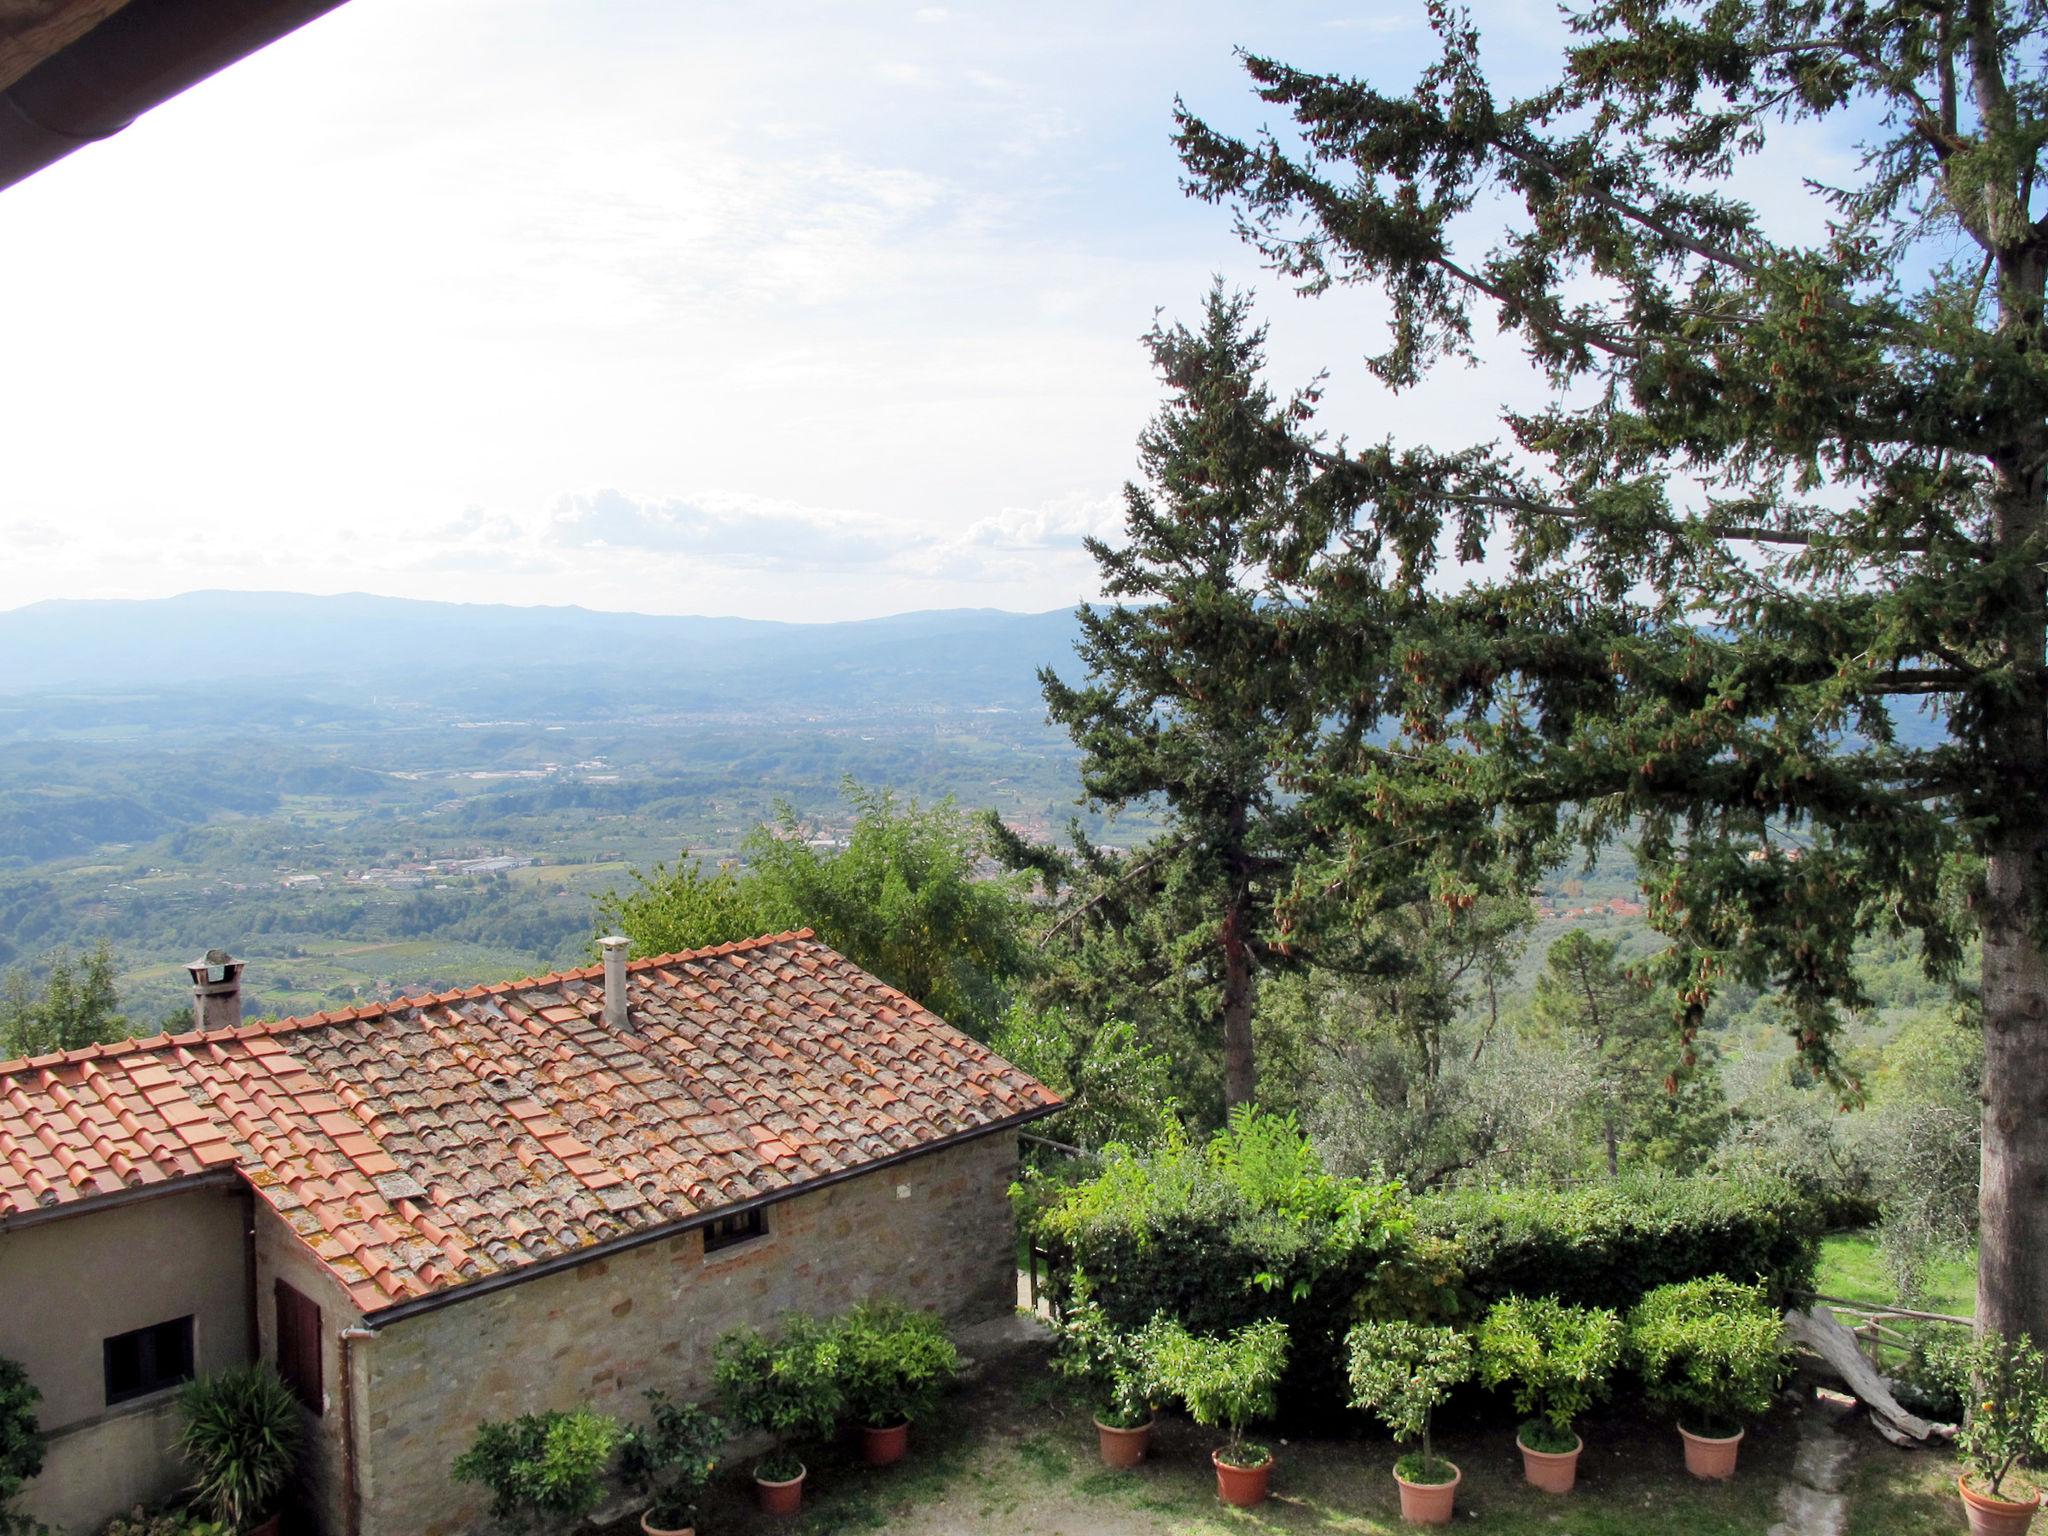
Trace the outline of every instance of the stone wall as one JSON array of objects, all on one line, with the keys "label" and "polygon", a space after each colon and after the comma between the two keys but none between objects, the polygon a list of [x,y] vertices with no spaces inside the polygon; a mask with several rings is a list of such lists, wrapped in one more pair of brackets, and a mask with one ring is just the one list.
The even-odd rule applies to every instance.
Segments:
[{"label": "stone wall", "polygon": [[740,1323],[767,1325],[787,1310],[829,1315],[870,1296],[896,1299],[964,1323],[1001,1315],[1016,1304],[1013,1223],[1007,1193],[1017,1157],[1015,1133],[996,1133],[771,1205],[766,1236],[706,1255],[697,1229],[392,1323],[359,1351],[362,1391],[358,1437],[363,1536],[448,1536],[482,1525],[480,1491],[449,1480],[449,1464],[470,1443],[479,1420],[585,1405],[632,1420],[643,1418],[642,1391],[657,1386],[689,1399],[710,1394],[712,1345],[722,1332]]},{"label": "stone wall", "polygon": [[347,1417],[341,1370],[342,1330],[360,1326],[362,1318],[337,1279],[309,1253],[280,1215],[258,1201],[255,1226],[255,1307],[262,1358],[275,1364],[277,1315],[275,1285],[280,1278],[320,1307],[323,1400],[318,1409],[302,1408],[301,1419],[305,1436],[294,1500],[328,1536],[340,1536],[347,1530],[344,1437]]}]

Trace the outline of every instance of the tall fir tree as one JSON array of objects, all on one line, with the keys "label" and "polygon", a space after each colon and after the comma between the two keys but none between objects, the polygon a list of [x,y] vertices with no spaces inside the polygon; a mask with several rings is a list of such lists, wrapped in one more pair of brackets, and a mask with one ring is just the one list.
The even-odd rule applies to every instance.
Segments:
[{"label": "tall fir tree", "polygon": [[1290,616],[1246,542],[1249,529],[1285,514],[1310,465],[1304,429],[1314,413],[1314,388],[1278,402],[1260,379],[1265,331],[1251,324],[1249,300],[1217,284],[1207,297],[1201,329],[1155,326],[1145,340],[1169,397],[1138,440],[1142,482],[1125,486],[1125,542],[1087,541],[1111,604],[1081,608],[1083,681],[1069,686],[1050,667],[1040,672],[1049,711],[1082,748],[1081,780],[1090,803],[1113,811],[1156,803],[1167,811],[1168,825],[1154,842],[1121,859],[1086,850],[1060,864],[1072,942],[1120,952],[1119,965],[1174,987],[1193,977],[1197,1003],[1220,1028],[1223,1106],[1251,1102],[1258,1094],[1253,1019],[1261,970],[1299,957],[1299,947],[1274,926],[1273,911],[1301,849],[1303,823],[1276,780],[1278,757],[1302,695],[1291,666]]},{"label": "tall fir tree", "polygon": [[[2048,289],[2048,93],[2040,0],[1605,0],[1578,14],[1553,83],[1518,100],[1494,92],[1467,17],[1433,2],[1440,58],[1405,92],[1248,58],[1259,94],[1294,118],[1287,135],[1239,141],[1182,110],[1179,145],[1193,192],[1234,207],[1244,236],[1308,291],[1369,284],[1392,305],[1390,344],[1370,364],[1395,389],[1466,353],[1487,320],[1518,341],[1555,389],[1547,408],[1501,412],[1505,442],[1434,448],[1379,444],[1323,454],[1324,476],[1271,528],[1278,571],[1306,591],[1337,724],[1303,751],[1309,796],[1350,844],[1331,876],[1366,879],[1394,847],[1426,847],[1447,893],[1464,865],[1565,832],[1632,839],[1687,1033],[1726,978],[1778,990],[1808,1060],[1828,1070],[1838,1010],[1862,1004],[1851,945],[1871,930],[1912,931],[1935,973],[1961,962],[1960,904],[1981,936],[1985,1038],[1979,1320],[1987,1327],[2048,1337]],[[1838,187],[1793,178],[1818,166],[1816,126],[1862,136],[1864,156]],[[1765,214],[1741,198],[1763,160],[1778,194],[1809,205]]]}]

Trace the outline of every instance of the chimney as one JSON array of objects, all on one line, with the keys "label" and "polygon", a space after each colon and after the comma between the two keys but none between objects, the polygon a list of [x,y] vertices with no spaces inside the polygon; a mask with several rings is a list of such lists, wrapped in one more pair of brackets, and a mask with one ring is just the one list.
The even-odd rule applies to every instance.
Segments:
[{"label": "chimney", "polygon": [[630,941],[626,936],[612,935],[600,939],[605,974],[603,1019],[607,1028],[624,1032],[628,1027],[627,988],[627,958]]},{"label": "chimney", "polygon": [[242,1021],[240,980],[245,964],[235,960],[223,949],[214,948],[187,966],[193,985],[195,1023],[202,1031],[237,1027]]}]

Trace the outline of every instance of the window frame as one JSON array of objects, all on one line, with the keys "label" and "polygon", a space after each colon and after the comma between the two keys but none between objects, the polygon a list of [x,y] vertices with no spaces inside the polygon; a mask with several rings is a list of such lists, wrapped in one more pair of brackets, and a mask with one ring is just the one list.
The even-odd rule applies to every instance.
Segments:
[{"label": "window frame", "polygon": [[708,1257],[763,1239],[769,1235],[766,1205],[756,1205],[737,1212],[731,1212],[715,1217],[702,1227],[704,1255]]},{"label": "window frame", "polygon": [[[190,1313],[102,1337],[102,1379],[104,1407],[112,1409],[169,1391],[196,1379],[197,1349],[195,1315]],[[116,1390],[116,1351],[124,1348],[133,1340],[134,1384]],[[167,1339],[178,1341],[169,1358],[179,1362],[178,1373],[168,1375],[163,1368],[161,1344]]]}]

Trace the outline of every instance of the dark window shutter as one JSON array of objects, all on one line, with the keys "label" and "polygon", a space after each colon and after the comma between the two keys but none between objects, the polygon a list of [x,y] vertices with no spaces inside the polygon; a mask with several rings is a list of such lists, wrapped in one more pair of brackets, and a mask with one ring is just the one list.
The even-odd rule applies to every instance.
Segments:
[{"label": "dark window shutter", "polygon": [[275,1284],[276,1318],[276,1364],[279,1374],[304,1405],[317,1414],[323,1411],[321,1314],[316,1304],[280,1279]]}]

